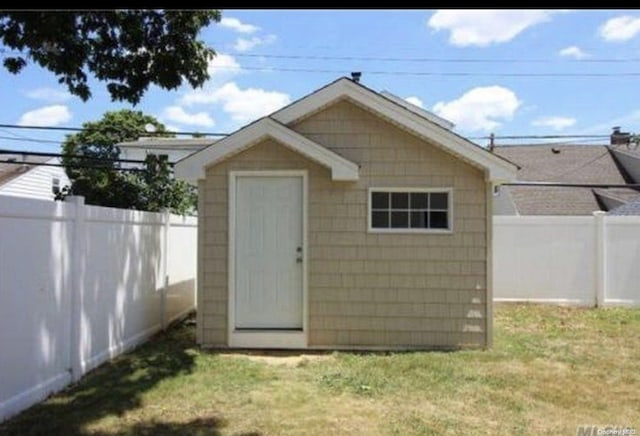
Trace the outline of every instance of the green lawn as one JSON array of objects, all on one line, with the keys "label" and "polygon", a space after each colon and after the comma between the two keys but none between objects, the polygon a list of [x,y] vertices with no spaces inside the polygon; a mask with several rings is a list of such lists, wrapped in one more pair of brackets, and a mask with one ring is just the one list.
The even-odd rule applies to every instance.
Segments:
[{"label": "green lawn", "polygon": [[204,351],[194,346],[194,327],[180,326],[131,353],[121,357],[91,373],[78,384],[0,426],[0,434],[330,434],[477,434],[550,433],[576,435],[576,425],[618,425],[634,427],[640,433],[640,309],[585,309],[522,305],[496,307],[495,345],[491,351],[381,353],[277,354],[241,354]]}]

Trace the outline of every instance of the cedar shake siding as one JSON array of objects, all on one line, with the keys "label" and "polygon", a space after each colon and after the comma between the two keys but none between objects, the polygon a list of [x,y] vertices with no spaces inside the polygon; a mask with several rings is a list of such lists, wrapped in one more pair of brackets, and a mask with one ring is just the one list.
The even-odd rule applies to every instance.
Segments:
[{"label": "cedar shake siding", "polygon": [[[308,170],[308,348],[450,348],[487,346],[487,216],[487,184],[483,171],[346,100],[342,100],[288,127],[360,166],[360,179],[354,182],[332,181],[330,170],[269,139],[206,169],[206,178],[200,181],[199,244],[198,342],[207,346],[226,347],[228,330],[228,195],[229,172],[236,170]],[[449,233],[368,233],[368,191],[369,187],[452,188],[453,231]]]}]

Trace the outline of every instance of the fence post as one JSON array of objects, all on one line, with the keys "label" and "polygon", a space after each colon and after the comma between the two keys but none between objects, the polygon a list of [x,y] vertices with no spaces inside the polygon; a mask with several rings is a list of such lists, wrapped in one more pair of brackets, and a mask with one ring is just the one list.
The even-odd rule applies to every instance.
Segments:
[{"label": "fence post", "polygon": [[604,304],[606,297],[607,271],[606,235],[606,227],[605,222],[606,212],[600,211],[595,211],[593,214],[595,221],[595,226],[596,264],[596,281],[595,306],[599,307]]},{"label": "fence post", "polygon": [[169,284],[168,263],[169,235],[171,220],[171,214],[170,210],[166,209],[162,211],[163,233],[162,260],[162,277],[163,281],[161,293],[161,327],[163,331],[167,329],[167,309],[166,304],[167,292]]},{"label": "fence post", "polygon": [[70,271],[71,277],[70,334],[69,340],[71,380],[75,382],[83,376],[83,362],[82,337],[81,333],[82,325],[82,311],[83,289],[84,271],[83,267],[84,249],[84,241],[86,236],[85,219],[86,221],[85,198],[82,196],[69,196],[64,201],[75,205],[75,216],[73,222],[73,243],[71,253]]}]

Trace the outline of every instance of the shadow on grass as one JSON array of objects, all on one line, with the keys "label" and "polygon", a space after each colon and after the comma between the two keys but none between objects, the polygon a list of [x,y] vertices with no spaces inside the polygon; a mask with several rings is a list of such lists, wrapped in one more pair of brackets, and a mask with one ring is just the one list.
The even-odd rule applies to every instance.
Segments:
[{"label": "shadow on grass", "polygon": [[[184,423],[162,422],[158,422],[152,421],[133,425],[124,432],[119,432],[120,435],[141,435],[145,436],[172,435],[220,435],[220,429],[226,425],[224,421],[217,418],[199,418]],[[109,433],[93,432],[92,435],[101,436],[111,435],[114,433]],[[242,433],[241,436],[258,436],[262,433]]]},{"label": "shadow on grass", "polygon": [[[179,325],[158,336],[132,353],[125,354],[93,371],[84,377],[82,381],[0,425],[0,435],[85,434],[85,426],[107,416],[119,416],[142,405],[142,395],[164,379],[193,372],[194,358],[186,352],[194,346],[193,328]],[[196,420],[191,423],[179,424],[183,428],[172,430],[172,424],[149,423],[149,428],[142,422],[134,433],[150,434],[169,433],[188,434],[189,424],[193,427],[196,435],[206,427],[208,434],[215,434],[216,430],[223,423],[219,420]]]}]

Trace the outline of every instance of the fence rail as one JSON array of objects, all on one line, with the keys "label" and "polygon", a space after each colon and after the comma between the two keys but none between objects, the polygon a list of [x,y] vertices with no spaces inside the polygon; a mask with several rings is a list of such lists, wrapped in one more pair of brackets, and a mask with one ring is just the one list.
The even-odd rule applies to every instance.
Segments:
[{"label": "fence rail", "polygon": [[0,421],[43,399],[52,392],[59,390],[105,361],[140,343],[169,323],[194,309],[197,245],[196,239],[197,227],[196,218],[154,213],[87,206],[80,197],[64,203],[5,196],[0,197]]}]

